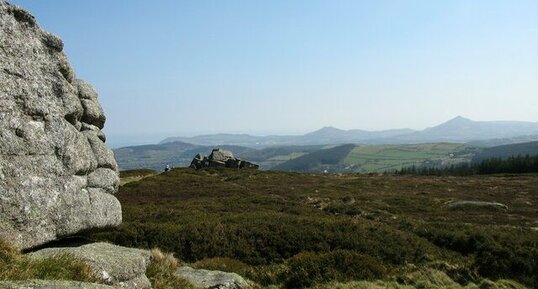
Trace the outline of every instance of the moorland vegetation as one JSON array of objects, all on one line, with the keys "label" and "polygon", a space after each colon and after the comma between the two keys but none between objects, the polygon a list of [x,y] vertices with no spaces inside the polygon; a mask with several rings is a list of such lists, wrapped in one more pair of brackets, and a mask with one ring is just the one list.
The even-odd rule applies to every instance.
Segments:
[{"label": "moorland vegetation", "polygon": [[[150,176],[124,184],[117,195],[123,206],[123,224],[116,228],[101,232],[88,232],[88,237],[97,240],[106,240],[125,246],[162,249],[194,267],[235,272],[252,280],[261,286],[292,288],[437,288],[518,288],[538,286],[538,212],[535,206],[538,201],[538,177],[534,174],[453,177],[365,174],[309,174],[263,171],[219,169],[174,169],[169,172]],[[507,209],[484,207],[451,208],[450,203],[460,200],[493,201],[505,204]],[[132,177],[135,172],[122,173]]]}]

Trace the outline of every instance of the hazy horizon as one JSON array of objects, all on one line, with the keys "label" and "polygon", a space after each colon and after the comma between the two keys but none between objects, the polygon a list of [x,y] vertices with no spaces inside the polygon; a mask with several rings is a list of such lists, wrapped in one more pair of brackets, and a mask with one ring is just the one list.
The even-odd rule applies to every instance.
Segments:
[{"label": "hazy horizon", "polygon": [[250,1],[91,1],[85,2],[61,0],[53,2],[18,0],[12,2],[30,10],[43,28],[58,35],[64,40],[66,52],[78,76],[95,86],[107,116],[105,131],[111,144],[123,135],[155,140],[168,136],[188,136],[211,133],[286,134],[303,134],[327,126],[348,129],[378,130],[402,128],[421,129],[439,124],[459,115],[478,121],[499,120],[538,121],[538,1],[398,1],[274,1],[270,2]]},{"label": "hazy horizon", "polygon": [[[286,136],[303,135],[325,128],[330,127],[342,130],[352,130],[375,131],[383,131],[381,130],[366,130],[359,127],[349,128],[349,129],[331,126],[325,126],[309,131],[272,131],[268,132],[258,131],[209,131],[203,132],[199,131],[183,132],[158,132],[143,134],[110,134],[112,141],[107,141],[107,144],[114,148],[118,148],[124,146],[144,145],[149,144],[155,144],[167,138],[174,137],[191,137],[207,135],[228,134],[234,135],[243,134],[254,136],[259,136],[263,137],[268,136]],[[500,122],[507,121],[521,122],[516,120],[475,120],[467,118],[464,116],[457,116],[440,123],[435,124],[422,128],[414,128],[394,127],[385,130],[397,130],[410,129],[418,132],[455,120],[453,119],[462,118],[472,121]],[[499,138],[503,138],[501,135]]]}]

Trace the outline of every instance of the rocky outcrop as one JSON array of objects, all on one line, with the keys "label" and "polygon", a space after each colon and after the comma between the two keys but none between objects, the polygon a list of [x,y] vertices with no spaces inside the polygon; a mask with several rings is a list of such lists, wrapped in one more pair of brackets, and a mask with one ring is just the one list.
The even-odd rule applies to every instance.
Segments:
[{"label": "rocky outcrop", "polygon": [[23,9],[0,0],[0,238],[6,240],[20,248],[30,248],[86,229],[113,226],[121,223],[121,205],[114,196],[119,184],[118,169],[112,153],[104,144],[105,138],[102,130],[106,119],[94,89],[84,81],[77,79],[64,53],[62,39],[40,29],[33,16]]},{"label": "rocky outcrop", "polygon": [[218,149],[213,149],[212,153],[208,156],[204,156],[198,153],[193,159],[189,167],[194,169],[207,168],[241,168],[258,169],[259,167],[258,165],[253,163],[235,158],[231,152],[222,149],[216,148]]},{"label": "rocky outcrop", "polygon": [[188,281],[195,286],[199,288],[210,289],[248,289],[253,288],[247,281],[237,274],[233,273],[229,273],[220,271],[212,271],[200,269],[194,269],[187,266],[183,266],[178,269],[176,273],[182,278]]},{"label": "rocky outcrop", "polygon": [[151,284],[145,274],[147,267],[150,262],[150,251],[122,247],[106,243],[94,243],[76,247],[47,248],[29,254],[29,258],[38,259],[69,254],[89,265],[101,282],[108,285],[112,285],[120,288],[139,289],[144,289],[151,288]]}]

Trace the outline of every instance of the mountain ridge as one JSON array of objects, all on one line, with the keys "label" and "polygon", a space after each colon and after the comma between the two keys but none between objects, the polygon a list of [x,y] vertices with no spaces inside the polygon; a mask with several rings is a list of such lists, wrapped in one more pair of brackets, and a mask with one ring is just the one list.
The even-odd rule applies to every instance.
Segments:
[{"label": "mountain ridge", "polygon": [[534,135],[538,135],[538,122],[514,121],[475,121],[460,115],[438,125],[421,130],[413,130],[408,128],[373,131],[358,129],[343,130],[332,126],[326,126],[317,130],[301,135],[277,135],[257,136],[246,134],[209,134],[190,137],[169,137],[158,143],[163,144],[178,141],[200,145],[213,146],[226,144],[253,147],[265,147],[281,145],[316,145],[353,143],[372,144],[405,144],[439,142],[449,142],[464,143],[474,141],[482,141],[490,139],[503,139]]}]

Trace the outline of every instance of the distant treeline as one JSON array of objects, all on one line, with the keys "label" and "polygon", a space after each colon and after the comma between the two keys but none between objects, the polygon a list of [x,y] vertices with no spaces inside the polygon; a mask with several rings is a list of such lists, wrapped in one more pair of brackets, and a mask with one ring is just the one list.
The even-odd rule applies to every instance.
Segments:
[{"label": "distant treeline", "polygon": [[484,174],[509,173],[529,173],[538,172],[538,155],[519,155],[506,158],[492,158],[483,160],[479,162],[464,163],[443,167],[418,167],[414,166],[403,168],[397,171],[396,174],[407,175],[435,175],[439,176],[448,175],[463,176],[467,175]]}]

